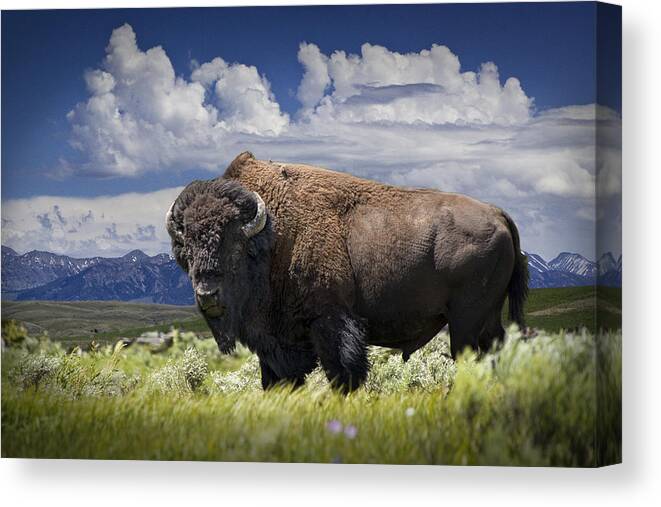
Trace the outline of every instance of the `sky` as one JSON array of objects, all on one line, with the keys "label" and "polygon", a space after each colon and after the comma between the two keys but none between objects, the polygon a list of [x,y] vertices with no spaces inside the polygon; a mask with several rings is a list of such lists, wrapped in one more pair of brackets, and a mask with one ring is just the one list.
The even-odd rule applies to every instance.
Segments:
[{"label": "sky", "polygon": [[[507,209],[520,227],[523,248],[549,259],[563,251],[578,252],[593,260],[604,248],[618,255],[621,249],[616,223],[620,215],[621,155],[620,44],[617,22],[597,12],[593,3],[506,4],[174,9],[130,9],[2,12],[2,243],[21,253],[35,248],[76,256],[121,255],[136,247],[153,254],[170,250],[162,218],[170,203],[190,180],[217,177],[237,154],[249,148],[258,158],[315,164],[394,184],[465,193]],[[609,237],[595,245],[596,218]],[[602,149],[595,158],[595,142]]]}]

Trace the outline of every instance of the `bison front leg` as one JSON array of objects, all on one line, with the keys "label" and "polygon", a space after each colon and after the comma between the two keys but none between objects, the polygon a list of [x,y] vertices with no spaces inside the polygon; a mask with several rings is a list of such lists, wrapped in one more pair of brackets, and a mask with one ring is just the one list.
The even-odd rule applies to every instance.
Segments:
[{"label": "bison front leg", "polygon": [[364,327],[361,322],[342,311],[339,311],[316,319],[311,328],[311,338],[317,354],[328,379],[332,385],[345,393],[357,389],[364,381],[367,375],[369,367]]},{"label": "bison front leg", "polygon": [[282,380],[264,360],[260,358],[259,361],[261,373],[261,382],[263,390],[267,390],[273,387],[279,383]]},{"label": "bison front leg", "polygon": [[291,384],[295,387],[301,387],[305,382],[305,377],[316,367],[316,357],[311,351],[291,349],[277,347],[266,353],[258,354],[261,373],[261,382],[264,390],[269,389],[279,384],[287,383]]}]

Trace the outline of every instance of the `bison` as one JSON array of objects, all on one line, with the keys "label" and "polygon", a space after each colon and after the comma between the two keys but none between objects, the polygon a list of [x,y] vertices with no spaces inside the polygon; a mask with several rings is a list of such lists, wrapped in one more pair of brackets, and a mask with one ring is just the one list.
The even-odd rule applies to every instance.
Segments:
[{"label": "bison", "polygon": [[501,209],[465,196],[436,190],[399,188],[312,166],[258,160],[247,151],[232,161],[222,177],[190,183],[174,201],[165,217],[175,259],[191,278],[196,301],[222,353],[232,352],[237,340],[258,355],[264,390],[284,380],[300,386],[319,361],[332,385],[346,392],[359,387],[368,373],[367,345],[378,345],[402,350],[404,361],[449,324],[452,357],[466,347],[483,351],[505,336],[500,317],[506,296],[511,320],[523,325],[523,306],[527,292],[527,260],[520,250],[518,230],[510,217]]}]

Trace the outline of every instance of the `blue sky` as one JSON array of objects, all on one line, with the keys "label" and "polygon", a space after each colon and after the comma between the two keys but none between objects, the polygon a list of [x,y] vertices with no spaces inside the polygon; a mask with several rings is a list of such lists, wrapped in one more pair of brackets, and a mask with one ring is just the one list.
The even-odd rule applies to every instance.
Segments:
[{"label": "blue sky", "polygon": [[[585,191],[563,193],[566,186],[581,185],[573,175],[536,186],[530,181],[521,182],[507,168],[491,169],[482,153],[463,158],[450,168],[444,151],[409,164],[405,156],[393,161],[401,164],[401,171],[387,170],[388,163],[369,160],[369,150],[379,149],[377,140],[394,134],[427,138],[440,146],[513,139],[512,148],[525,149],[528,156],[530,144],[558,135],[557,125],[565,121],[585,122],[585,111],[565,110],[561,119],[554,111],[595,103],[595,6],[591,3],[448,4],[450,5],[116,10],[2,12],[2,225],[16,209],[25,209],[29,198],[49,209],[28,208],[35,217],[55,213],[43,196],[88,199],[100,196],[120,196],[129,192],[155,193],[175,189],[194,178],[214,176],[245,145],[264,157],[318,163],[393,183],[440,187],[448,190],[466,191],[502,205],[514,206],[521,219],[540,222],[560,213],[569,203],[577,209],[588,205]],[[89,111],[91,100],[109,91],[84,73],[96,72],[118,83],[112,91],[123,119],[139,121],[138,138],[147,125],[177,135],[159,108],[171,105],[134,100],[137,92],[120,84],[137,79],[106,55],[112,31],[126,25],[123,41],[130,45],[131,32],[137,40],[135,57],[162,46],[165,56],[153,55],[159,72],[168,66],[184,81],[180,90],[191,102],[191,110],[180,113],[198,121],[211,107],[210,130],[200,132],[204,139],[223,128],[223,136],[204,146],[205,153],[189,157],[178,154],[155,159],[149,153],[154,151],[169,152],[162,135],[146,136],[142,145],[126,147],[127,140]],[[479,73],[485,61],[496,65],[501,88],[496,99],[485,95],[476,104],[467,104],[478,88],[462,90],[461,104],[452,103],[458,93],[450,93],[447,82],[422,77],[420,84],[405,74],[389,80],[388,65],[398,65],[396,55],[421,54],[435,45],[447,47],[450,56],[441,61],[433,58],[399,58],[422,76],[429,64],[438,77],[457,59],[460,63],[459,80],[473,78],[464,73]],[[78,239],[69,224],[42,246],[83,254],[97,246],[100,251],[117,252],[128,246],[141,246],[136,232],[151,224],[136,224],[136,229],[118,235],[126,241],[112,243],[112,234],[95,242],[93,236]],[[591,246],[578,238],[585,235],[586,223],[567,245],[556,245],[557,238],[531,240],[531,246],[548,254],[565,248],[589,253]],[[601,76],[610,93],[601,93],[598,101],[616,114],[621,110],[619,83],[615,71]],[[232,71],[213,78],[193,77],[192,70],[219,57]],[[332,156],[333,149],[320,149],[320,140],[332,136],[341,147],[346,136],[357,140],[342,158]],[[503,177],[494,182],[503,192],[470,191],[481,188],[466,181],[479,179],[480,170]],[[263,109],[254,112],[239,88],[258,86]],[[544,209],[532,210],[523,193],[545,192]],[[29,248],[26,230],[2,236],[17,246]],[[312,74],[303,85],[306,70],[322,68],[329,85],[320,87]],[[619,50],[617,37],[607,37],[599,41],[610,55]],[[345,51],[348,63],[341,68],[327,63],[337,51]],[[200,138],[191,140],[187,133],[176,146],[200,146]],[[568,171],[573,162],[589,174],[583,160],[557,162]],[[199,105],[189,96],[204,84],[204,98]],[[301,61],[302,41],[311,44],[306,65]],[[218,92],[221,81],[231,84],[233,96]],[[163,248],[163,237],[159,243],[143,244],[146,250]],[[407,118],[392,116],[408,103]],[[590,137],[588,132],[567,130],[572,137]],[[108,162],[107,152],[120,152],[121,159]],[[537,157],[552,146],[535,144]],[[358,132],[369,122],[381,130]],[[308,127],[318,121],[333,131]],[[365,43],[385,51],[364,52]],[[377,106],[386,102],[394,107],[385,113]],[[418,118],[415,100],[425,101]],[[311,98],[307,105],[300,100],[305,90]],[[539,128],[539,138],[524,139]],[[487,102],[499,101],[492,109],[482,107]],[[22,203],[23,208],[9,207],[5,203]],[[438,114],[428,114],[432,102]],[[432,175],[439,171],[444,175],[437,181]],[[609,59],[619,69],[619,59]],[[506,88],[506,79],[517,79]]]}]

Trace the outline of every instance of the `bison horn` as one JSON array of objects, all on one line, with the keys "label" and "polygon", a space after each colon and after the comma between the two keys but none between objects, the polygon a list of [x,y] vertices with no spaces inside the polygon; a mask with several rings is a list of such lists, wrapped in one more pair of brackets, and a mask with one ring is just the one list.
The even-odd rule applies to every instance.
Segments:
[{"label": "bison horn", "polygon": [[255,198],[257,203],[257,210],[254,218],[242,227],[242,230],[248,239],[262,231],[266,223],[267,217],[265,203],[257,192],[253,192]]},{"label": "bison horn", "polygon": [[175,239],[182,243],[184,242],[183,232],[182,234],[174,220],[173,214],[173,210],[176,200],[175,200],[170,207],[166,215],[166,228],[169,234]]}]

